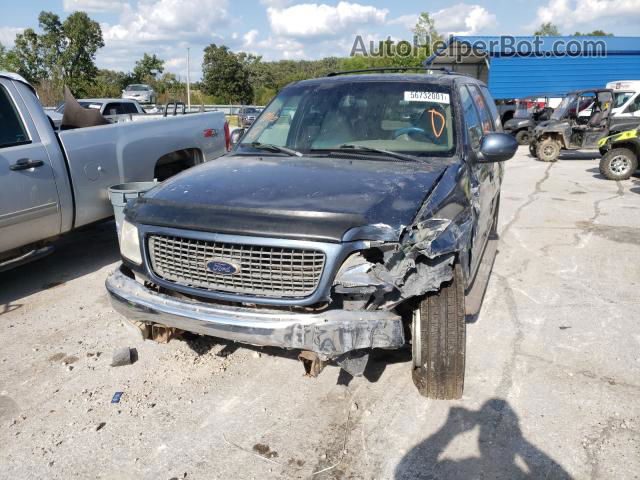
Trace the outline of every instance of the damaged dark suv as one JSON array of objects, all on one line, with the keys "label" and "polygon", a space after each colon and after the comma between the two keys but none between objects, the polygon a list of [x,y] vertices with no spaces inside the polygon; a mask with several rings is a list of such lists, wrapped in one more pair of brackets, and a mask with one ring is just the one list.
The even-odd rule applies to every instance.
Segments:
[{"label": "damaged dark suv", "polygon": [[288,85],[270,103],[228,156],[193,168],[162,183],[127,208],[120,239],[123,263],[105,282],[115,308],[136,325],[143,338],[166,339],[172,332],[183,330],[251,344],[302,350],[301,358],[310,360],[313,374],[326,362],[333,361],[355,376],[363,373],[371,348],[396,349],[411,345],[413,379],[420,392],[430,398],[451,399],[462,396],[465,364],[465,319],[478,314],[494,258],[503,164],[518,148],[512,136],[503,133],[495,104],[483,82],[446,72],[439,74],[341,73]]}]

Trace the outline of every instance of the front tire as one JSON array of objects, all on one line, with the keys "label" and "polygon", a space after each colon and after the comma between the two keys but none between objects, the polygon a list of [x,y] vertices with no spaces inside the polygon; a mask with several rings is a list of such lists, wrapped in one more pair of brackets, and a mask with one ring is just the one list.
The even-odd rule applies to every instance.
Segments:
[{"label": "front tire", "polygon": [[428,398],[437,399],[460,399],[463,392],[465,366],[466,332],[464,294],[464,280],[460,265],[456,263],[452,280],[445,283],[438,292],[430,293],[424,296],[415,310],[412,324],[413,380],[420,394]]},{"label": "front tire", "polygon": [[519,145],[528,145],[530,142],[530,135],[528,131],[529,130],[524,129],[519,131],[515,134],[515,138]]},{"label": "front tire", "polygon": [[556,140],[548,138],[544,140],[537,146],[536,151],[538,159],[545,162],[553,162],[557,161],[560,154],[560,144]]},{"label": "front tire", "polygon": [[633,173],[638,169],[638,160],[636,155],[630,150],[626,148],[617,148],[609,151],[600,159],[599,168],[601,174],[610,180],[625,180],[630,178]]}]

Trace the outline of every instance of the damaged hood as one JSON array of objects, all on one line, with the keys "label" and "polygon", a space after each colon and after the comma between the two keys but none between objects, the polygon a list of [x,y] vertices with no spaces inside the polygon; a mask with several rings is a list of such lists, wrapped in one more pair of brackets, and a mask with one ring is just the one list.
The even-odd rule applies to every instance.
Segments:
[{"label": "damaged hood", "polygon": [[318,157],[228,156],[200,165],[171,178],[149,192],[127,211],[127,218],[138,223],[221,233],[330,241],[364,239],[398,241],[402,228],[411,223],[424,200],[450,163],[448,159],[438,159],[431,162],[410,163],[387,161]]}]

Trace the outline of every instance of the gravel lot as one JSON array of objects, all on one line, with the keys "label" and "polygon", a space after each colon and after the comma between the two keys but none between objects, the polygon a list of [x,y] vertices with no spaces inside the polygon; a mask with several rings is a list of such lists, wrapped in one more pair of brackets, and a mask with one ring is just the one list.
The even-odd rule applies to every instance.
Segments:
[{"label": "gravel lot", "polygon": [[[0,478],[227,479],[313,478],[317,479],[514,478],[640,478],[640,301],[640,178],[618,183],[602,179],[590,154],[567,155],[554,165],[532,160],[523,148],[507,165],[502,194],[499,252],[479,320],[468,326],[468,364],[464,399],[453,402],[430,401],[420,397],[411,382],[408,351],[376,352],[364,378],[353,378],[329,366],[318,379],[306,378],[294,352],[244,347],[205,337],[173,341],[166,345],[135,342],[109,305],[102,282],[119,259],[112,221],[65,237],[54,256],[0,275]],[[127,346],[138,348],[139,361],[129,366],[110,368],[112,350]],[[119,403],[109,403],[116,391],[124,392]]]}]

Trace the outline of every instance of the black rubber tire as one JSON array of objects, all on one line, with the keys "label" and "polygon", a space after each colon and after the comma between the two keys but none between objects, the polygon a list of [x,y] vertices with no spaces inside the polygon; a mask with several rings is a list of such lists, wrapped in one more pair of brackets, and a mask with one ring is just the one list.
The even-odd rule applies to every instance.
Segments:
[{"label": "black rubber tire", "polygon": [[[630,178],[634,174],[638,167],[638,159],[634,152],[626,148],[616,148],[607,152],[601,159],[599,165],[599,169],[601,174],[610,180],[625,180]],[[612,170],[613,160],[618,157],[624,157],[629,163],[629,167],[624,172]]]},{"label": "black rubber tire", "polygon": [[464,281],[460,265],[455,264],[453,280],[445,283],[438,292],[427,294],[421,301],[417,308],[420,314],[419,328],[415,328],[416,322],[414,321],[412,332],[414,344],[414,350],[419,345],[420,359],[414,354],[412,375],[414,383],[422,396],[434,399],[458,399],[462,397],[464,382],[466,339],[466,330],[464,296]]},{"label": "black rubber tire", "polygon": [[547,138],[540,143],[536,148],[537,158],[542,161],[547,162],[554,162],[558,160],[560,153],[561,149],[560,145],[555,139]]},{"label": "black rubber tire", "polygon": [[529,145],[529,152],[532,157],[537,158],[537,145],[533,140]]},{"label": "black rubber tire", "polygon": [[515,138],[519,145],[529,145],[530,141],[530,135],[528,130],[526,129],[522,129],[524,130],[521,130],[516,133]]}]

